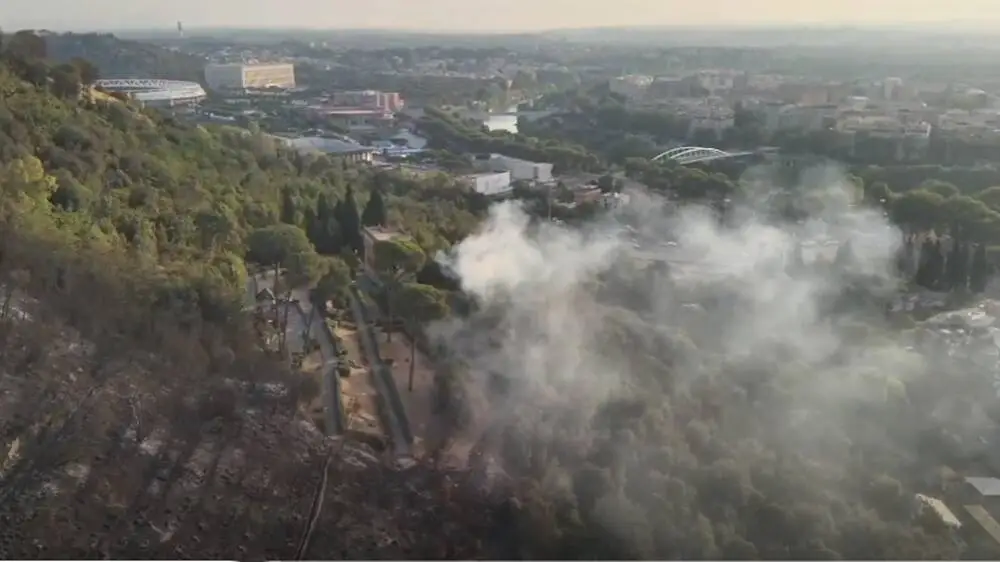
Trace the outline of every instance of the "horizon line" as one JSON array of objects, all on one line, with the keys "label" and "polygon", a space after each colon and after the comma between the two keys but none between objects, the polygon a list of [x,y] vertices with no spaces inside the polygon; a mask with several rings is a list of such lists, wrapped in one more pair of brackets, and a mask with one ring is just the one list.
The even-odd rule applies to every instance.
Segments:
[{"label": "horizon line", "polygon": [[[684,30],[689,31],[712,31],[735,30],[745,31],[762,30],[772,31],[777,30],[798,31],[814,30],[845,31],[911,30],[934,31],[927,27],[945,27],[936,31],[945,32],[966,30],[987,31],[1000,31],[1000,22],[985,22],[981,20],[948,20],[941,21],[885,22],[831,22],[827,21],[807,22],[733,22],[713,24],[697,23],[680,23],[657,25],[574,26],[524,30],[510,29],[482,30],[391,27],[335,27],[299,25],[278,26],[194,24],[184,26],[184,32],[219,31],[287,32],[295,31],[400,34],[423,35],[483,36],[537,35],[572,32],[657,31]],[[47,26],[21,27],[14,29],[71,33],[160,32],[173,32],[177,21],[161,27],[149,25],[69,28],[60,26]]]}]

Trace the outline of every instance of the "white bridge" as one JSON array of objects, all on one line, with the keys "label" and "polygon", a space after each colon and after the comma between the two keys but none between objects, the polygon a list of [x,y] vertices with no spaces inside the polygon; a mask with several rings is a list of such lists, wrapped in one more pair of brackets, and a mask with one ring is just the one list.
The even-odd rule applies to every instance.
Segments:
[{"label": "white bridge", "polygon": [[745,156],[754,154],[754,152],[745,151],[737,152],[728,152],[713,148],[682,146],[670,149],[652,158],[653,161],[660,161],[666,159],[675,161],[679,164],[684,165],[729,158]]}]

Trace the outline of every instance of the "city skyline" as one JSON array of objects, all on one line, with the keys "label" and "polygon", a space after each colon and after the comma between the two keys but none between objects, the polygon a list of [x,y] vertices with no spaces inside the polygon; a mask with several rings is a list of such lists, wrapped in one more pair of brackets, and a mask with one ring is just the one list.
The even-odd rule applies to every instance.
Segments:
[{"label": "city skyline", "polygon": [[515,0],[487,6],[455,0],[428,0],[420,4],[398,0],[370,0],[363,11],[343,0],[290,0],[280,3],[269,0],[217,0],[211,4],[195,0],[175,0],[171,2],[126,2],[122,0],[92,0],[86,3],[67,0],[6,0],[0,3],[0,28],[68,30],[163,29],[175,27],[179,19],[189,29],[208,27],[253,28],[366,29],[449,32],[524,32],[566,28],[650,26],[751,26],[850,25],[870,26],[926,24],[956,25],[961,22],[973,27],[997,27],[1000,17],[987,0],[955,0],[946,4],[917,4],[900,0],[884,0],[874,4],[860,0],[845,0],[819,5],[788,0],[759,0],[751,5],[735,0],[718,0],[710,4],[668,0],[654,4],[638,0],[623,0],[610,4],[573,5],[569,10],[564,2]]}]

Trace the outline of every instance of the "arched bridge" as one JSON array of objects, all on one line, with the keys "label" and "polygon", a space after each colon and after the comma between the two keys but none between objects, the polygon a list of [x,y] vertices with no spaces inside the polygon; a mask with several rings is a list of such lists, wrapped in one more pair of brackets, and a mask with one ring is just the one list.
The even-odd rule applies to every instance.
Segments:
[{"label": "arched bridge", "polygon": [[670,149],[652,158],[653,161],[660,161],[664,159],[668,159],[673,160],[682,165],[750,155],[755,153],[746,151],[736,152],[728,152],[713,148],[686,146],[681,146]]}]

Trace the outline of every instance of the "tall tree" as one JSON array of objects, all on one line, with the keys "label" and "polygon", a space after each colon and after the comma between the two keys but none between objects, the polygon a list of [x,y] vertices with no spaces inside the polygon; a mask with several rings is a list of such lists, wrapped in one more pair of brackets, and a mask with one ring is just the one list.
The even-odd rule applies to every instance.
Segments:
[{"label": "tall tree", "polygon": [[420,324],[440,319],[448,314],[448,306],[443,292],[434,287],[413,282],[401,284],[393,294],[395,302],[394,308],[406,321],[410,339],[410,361],[408,379],[408,390],[412,392],[415,372],[415,347],[418,329]]},{"label": "tall tree", "polygon": [[915,282],[919,285],[927,289],[936,290],[940,288],[943,275],[945,261],[939,242],[928,239],[924,241],[920,254],[920,263],[915,278]]},{"label": "tall tree", "polygon": [[297,224],[296,217],[296,203],[290,190],[286,188],[282,192],[281,222],[291,225]]},{"label": "tall tree", "polygon": [[981,243],[977,245],[975,252],[973,256],[970,271],[970,287],[971,291],[978,294],[985,291],[989,278],[989,267],[986,250],[986,245]]},{"label": "tall tree", "polygon": [[420,247],[412,240],[406,237],[402,237],[391,240],[379,241],[374,246],[374,263],[376,272],[386,292],[387,297],[386,302],[388,313],[387,341],[391,341],[391,336],[393,329],[395,296],[403,284],[414,282],[417,274],[426,262],[426,256]]},{"label": "tall tree", "polygon": [[946,265],[946,288],[950,290],[964,290],[968,288],[969,274],[969,270],[968,249],[966,245],[956,241],[948,255]]},{"label": "tall tree", "polygon": [[345,198],[338,203],[336,217],[341,229],[343,240],[353,251],[358,252],[362,250],[363,242],[361,236],[361,223],[353,190],[349,185]]},{"label": "tall tree", "polygon": [[334,206],[331,206],[328,198],[326,194],[321,192],[317,197],[316,214],[317,221],[324,224],[334,217]]},{"label": "tall tree", "polygon": [[361,215],[361,222],[366,226],[384,226],[387,221],[387,213],[385,203],[382,195],[380,189],[374,189]]}]

